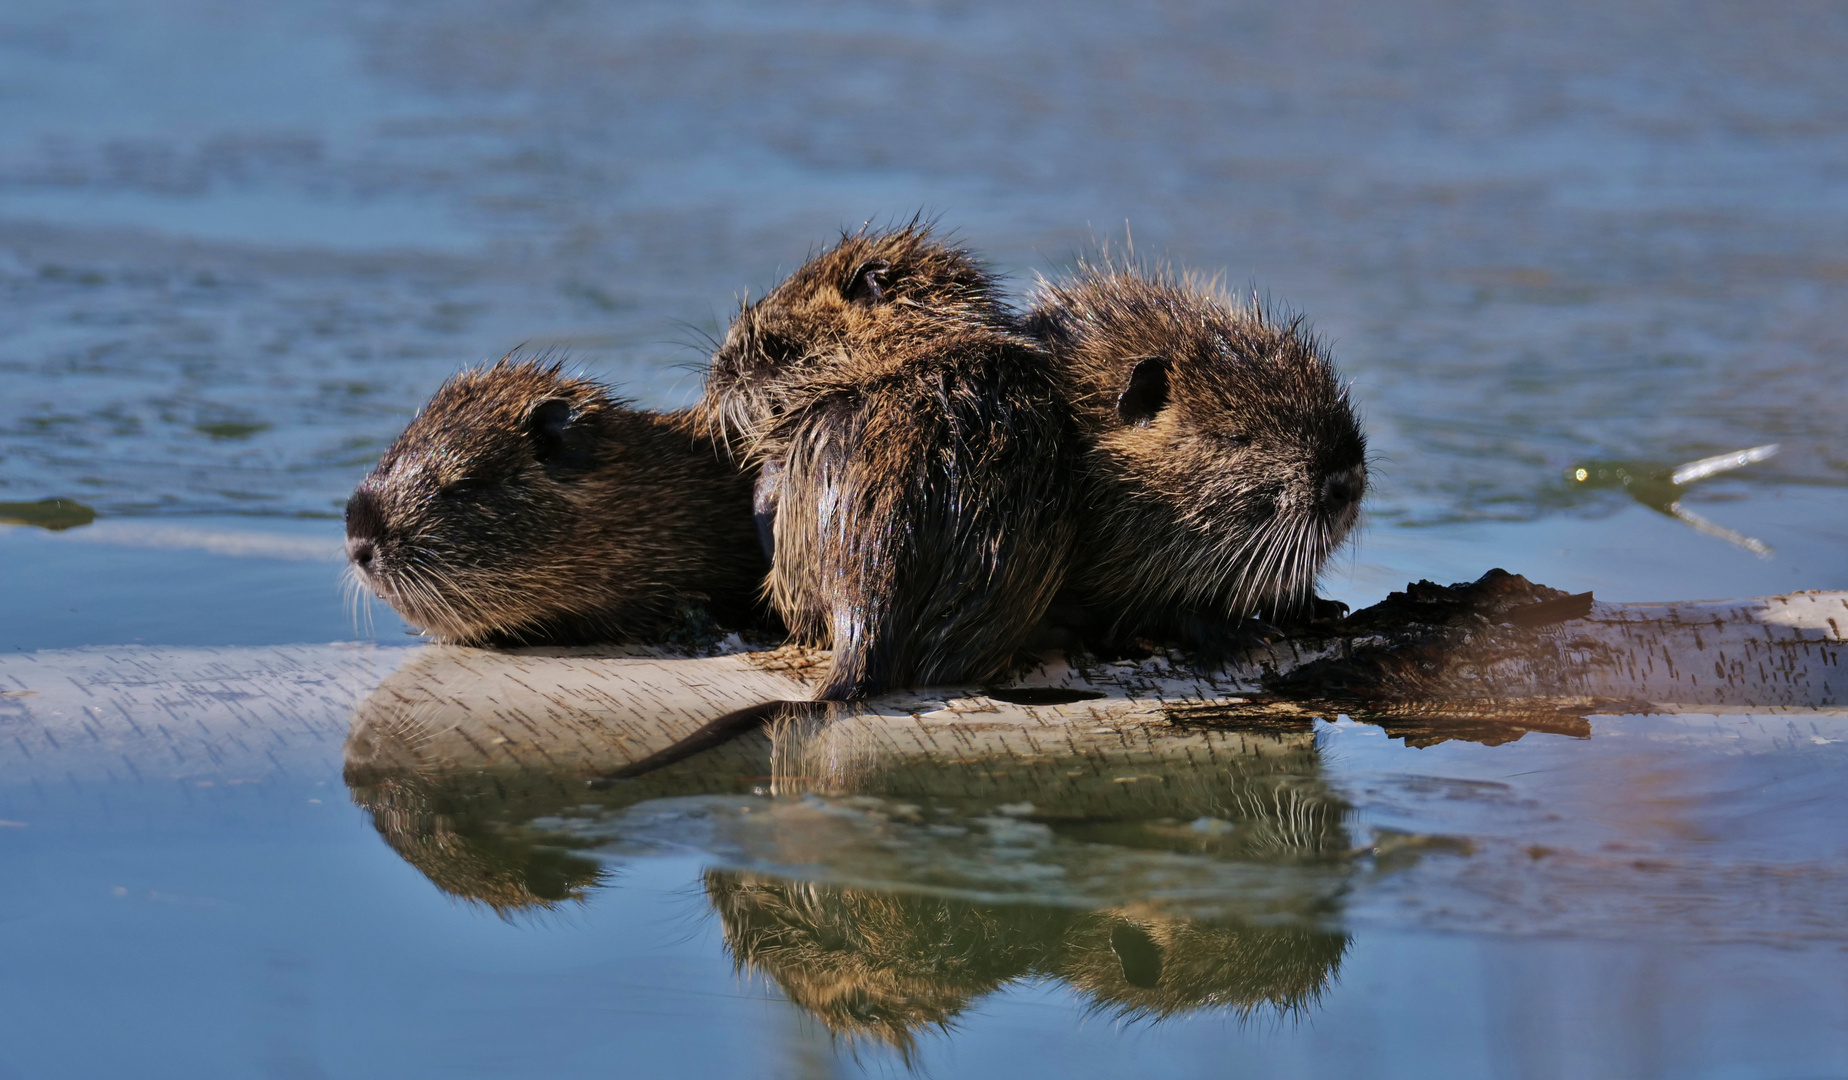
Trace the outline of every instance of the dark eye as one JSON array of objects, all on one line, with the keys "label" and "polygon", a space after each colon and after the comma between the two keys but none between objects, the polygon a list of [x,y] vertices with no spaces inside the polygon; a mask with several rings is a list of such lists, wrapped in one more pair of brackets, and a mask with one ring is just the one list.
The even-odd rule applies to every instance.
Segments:
[{"label": "dark eye", "polygon": [[1218,432],[1215,436],[1222,442],[1233,447],[1248,447],[1251,443],[1251,438],[1247,435],[1239,433]]}]

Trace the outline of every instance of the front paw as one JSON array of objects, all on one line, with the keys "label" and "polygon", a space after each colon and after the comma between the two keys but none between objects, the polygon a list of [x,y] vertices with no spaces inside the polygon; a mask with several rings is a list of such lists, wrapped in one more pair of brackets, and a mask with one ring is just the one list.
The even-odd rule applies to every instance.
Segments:
[{"label": "front paw", "polygon": [[1305,603],[1298,605],[1288,612],[1274,617],[1274,623],[1285,635],[1329,628],[1343,620],[1350,610],[1349,606],[1341,601],[1331,600],[1312,595]]}]

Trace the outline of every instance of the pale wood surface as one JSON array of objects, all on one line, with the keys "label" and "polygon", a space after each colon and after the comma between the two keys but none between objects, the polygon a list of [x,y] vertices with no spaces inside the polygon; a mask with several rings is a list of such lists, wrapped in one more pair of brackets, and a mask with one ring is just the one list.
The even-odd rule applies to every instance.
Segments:
[{"label": "pale wood surface", "polygon": [[[588,776],[645,757],[724,712],[765,700],[805,698],[815,654],[794,650],[685,658],[642,649],[500,652],[442,647],[406,648],[330,645],[269,648],[99,648],[0,656],[0,780],[80,783],[268,773],[326,761],[350,734],[349,760],[375,767],[535,769]],[[1487,723],[1537,707],[1580,711],[1796,712],[1831,719],[1847,715],[1848,679],[1841,664],[1848,624],[1848,593],[1806,593],[1763,599],[1698,604],[1594,605],[1590,617],[1532,630],[1501,626],[1472,638],[1443,659],[1429,706],[1450,706]],[[1138,750],[1225,719],[1247,728],[1329,712],[1315,702],[1251,701],[1273,675],[1365,645],[1356,638],[1311,643],[1285,642],[1218,671],[1191,671],[1164,657],[1076,668],[1055,657],[1022,674],[1018,685],[1080,689],[1103,697],[1057,705],[1013,705],[969,688],[897,695],[834,711],[830,750],[811,738],[778,752],[806,756],[784,770],[791,776],[843,774],[875,744],[880,759],[995,755],[1042,758]],[[1200,741],[1192,735],[1173,744],[1177,752],[1196,753]]]}]

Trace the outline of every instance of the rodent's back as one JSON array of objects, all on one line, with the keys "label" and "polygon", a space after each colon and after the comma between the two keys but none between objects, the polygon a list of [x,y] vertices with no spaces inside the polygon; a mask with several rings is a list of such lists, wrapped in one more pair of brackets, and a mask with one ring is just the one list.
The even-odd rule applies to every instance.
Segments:
[{"label": "rodent's back", "polygon": [[348,553],[361,579],[417,625],[441,640],[475,644],[560,643],[663,639],[682,635],[707,615],[737,627],[749,621],[765,566],[750,512],[750,482],[687,413],[658,414],[631,409],[590,380],[565,377],[556,365],[506,361],[459,375],[444,385],[360,485],[348,506]]},{"label": "rodent's back", "polygon": [[945,335],[910,356],[881,356],[899,372],[849,389],[841,384],[807,385],[768,429],[765,444],[783,470],[783,492],[776,526],[777,562],[771,577],[779,607],[794,628],[832,642],[838,655],[832,684],[846,697],[890,686],[983,680],[998,676],[1049,604],[1063,578],[1071,541],[1069,466],[1061,464],[1070,442],[1038,348],[1007,334],[983,331]]}]

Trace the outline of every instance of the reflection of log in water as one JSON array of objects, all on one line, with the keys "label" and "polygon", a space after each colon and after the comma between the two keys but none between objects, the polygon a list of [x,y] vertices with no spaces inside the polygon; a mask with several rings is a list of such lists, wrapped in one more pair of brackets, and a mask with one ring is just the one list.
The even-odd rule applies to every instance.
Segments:
[{"label": "reflection of log in water", "polygon": [[[623,716],[569,701],[569,679],[547,685],[541,715],[524,680],[492,690],[490,656],[460,653],[476,683],[466,710],[433,711],[426,692],[455,678],[442,652],[431,651],[390,677],[359,710],[347,746],[347,782],[393,847],[448,891],[502,907],[519,896],[506,876],[522,865],[556,877],[558,860],[520,861],[508,845],[538,818],[561,818],[539,842],[565,848],[623,839],[615,818],[641,802],[687,796],[759,796],[757,806],[709,823],[743,863],[766,866],[818,865],[841,878],[939,886],[984,895],[1035,895],[1038,876],[1057,871],[1064,903],[1127,903],[1147,881],[1164,880],[1175,903],[1225,890],[1272,913],[1314,914],[1270,887],[1274,874],[1246,889],[1227,868],[1252,863],[1300,867],[1304,896],[1326,896],[1341,876],[1328,872],[1348,850],[1343,804],[1323,783],[1308,722],[1292,718],[1286,730],[1248,731],[1201,726],[1197,704],[1176,724],[1163,704],[1120,698],[1037,706],[964,698],[918,714],[836,706],[778,721],[759,733],[623,784],[592,790],[583,780],[648,752],[639,701]],[[657,725],[659,741],[672,741],[700,718],[675,711]],[[570,888],[534,883],[534,900],[574,895]],[[1212,868],[1163,864],[1156,856],[1206,857]],[[815,813],[815,797],[828,801],[830,813]],[[629,838],[648,831],[630,821]]]},{"label": "reflection of log in water", "polygon": [[[1311,732],[1255,733],[1166,726],[1132,714],[1109,724],[1094,713],[1083,730],[1048,718],[995,713],[926,718],[854,715],[776,724],[768,735],[738,740],[707,758],[691,759],[627,785],[587,790],[579,773],[446,757],[419,767],[409,759],[419,745],[455,748],[487,742],[454,727],[435,734],[375,716],[356,725],[349,743],[347,782],[393,847],[448,891],[499,906],[499,895],[467,887],[469,880],[498,881],[487,868],[527,865],[510,856],[510,838],[523,835],[558,847],[607,842],[614,834],[554,829],[548,837],[532,833],[527,823],[539,818],[608,819],[640,803],[679,796],[764,795],[753,819],[727,820],[727,839],[764,863],[797,864],[827,859],[826,848],[856,862],[842,874],[881,873],[901,882],[955,848],[974,863],[1016,823],[1078,852],[1100,847],[1314,867],[1339,860],[1348,848],[1341,803],[1320,779]],[[1109,882],[1135,870],[1082,858],[1061,867],[1074,898],[1093,888],[1109,899],[1123,892]],[[1030,886],[972,878],[960,884],[975,891],[1031,891]],[[838,813],[811,815],[816,795],[844,808]],[[894,838],[921,844],[915,853],[886,846]],[[533,888],[533,896],[558,898],[558,889]]]},{"label": "reflection of log in water", "polygon": [[573,805],[635,801],[663,794],[735,790],[732,777],[762,773],[760,746],[748,740],[722,749],[701,763],[703,771],[673,770],[622,791],[617,799],[593,799],[583,781],[706,721],[708,709],[724,710],[799,691],[799,683],[754,669],[740,671],[735,659],[666,658],[645,650],[579,650],[540,657],[462,649],[434,649],[419,655],[379,686],[359,707],[346,745],[346,778],[355,800],[370,812],[381,837],[446,892],[505,912],[581,898],[605,873],[598,863],[564,852],[556,838],[537,844],[522,835],[526,821]]},{"label": "reflection of log in water", "polygon": [[753,671],[738,680],[735,659],[666,659],[644,651],[575,652],[538,657],[460,649],[433,649],[419,655],[382,683],[357,709],[346,745],[346,779],[352,794],[390,846],[443,891],[506,912],[579,899],[606,874],[599,863],[569,853],[569,838],[536,836],[526,826],[530,820],[577,806],[619,806],[657,796],[737,791],[738,778],[763,774],[768,748],[760,739],[734,742],[690,767],[671,770],[607,795],[589,792],[583,781],[704,723],[703,707],[722,710],[789,693],[797,683]]},{"label": "reflection of log in water", "polygon": [[[393,848],[447,892],[506,912],[580,898],[599,878],[586,848],[618,849],[641,840],[675,841],[693,822],[710,853],[737,868],[708,871],[705,890],[736,963],[766,976],[837,1035],[910,1049],[920,1031],[950,1025],[974,1000],[1021,979],[1059,979],[1112,1015],[1153,1018],[1198,1009],[1295,1011],[1311,1004],[1333,977],[1347,937],[1331,929],[1350,870],[1345,804],[1322,780],[1313,731],[1296,715],[1257,731],[1207,726],[1201,702],[1184,707],[1118,697],[1031,706],[969,696],[908,712],[889,707],[803,709],[756,734],[626,783],[592,790],[583,781],[649,752],[647,703],[573,678],[581,659],[565,658],[541,691],[527,675],[503,677],[492,654],[431,650],[398,671],[358,711],[348,744],[347,781]],[[672,741],[701,720],[670,694],[654,727]],[[662,662],[632,657],[600,660],[603,671]],[[439,705],[464,686],[466,709]]]}]

